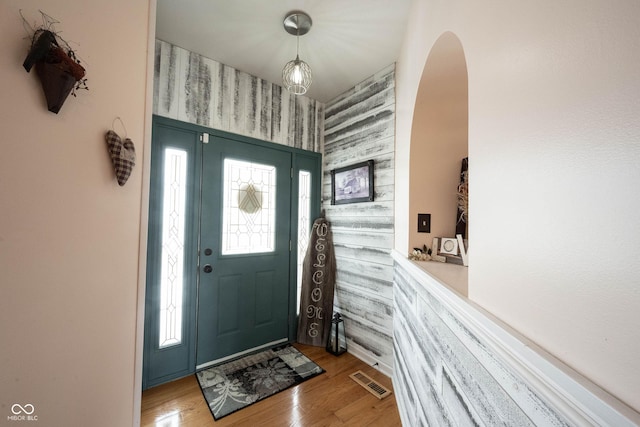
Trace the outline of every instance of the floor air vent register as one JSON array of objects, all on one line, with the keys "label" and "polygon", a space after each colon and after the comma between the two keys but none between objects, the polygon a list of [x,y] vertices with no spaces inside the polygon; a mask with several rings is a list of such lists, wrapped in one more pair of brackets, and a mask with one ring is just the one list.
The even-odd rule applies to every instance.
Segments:
[{"label": "floor air vent register", "polygon": [[391,391],[375,381],[361,371],[357,371],[350,375],[349,375],[355,382],[359,384],[379,399],[386,397],[392,393]]}]

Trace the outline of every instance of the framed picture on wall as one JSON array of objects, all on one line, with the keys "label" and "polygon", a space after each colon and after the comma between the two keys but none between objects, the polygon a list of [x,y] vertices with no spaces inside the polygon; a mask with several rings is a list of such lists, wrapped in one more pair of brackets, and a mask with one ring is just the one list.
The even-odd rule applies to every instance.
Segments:
[{"label": "framed picture on wall", "polygon": [[345,167],[335,169],[331,171],[331,205],[374,201],[374,160],[369,160],[364,162],[359,163]]}]

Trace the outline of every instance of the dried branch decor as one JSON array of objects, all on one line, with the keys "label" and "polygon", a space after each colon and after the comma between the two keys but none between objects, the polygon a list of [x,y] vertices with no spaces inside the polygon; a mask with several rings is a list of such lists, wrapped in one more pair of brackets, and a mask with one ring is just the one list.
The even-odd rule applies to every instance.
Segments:
[{"label": "dried branch decor", "polygon": [[28,73],[34,65],[43,87],[47,101],[49,111],[57,114],[69,94],[76,96],[76,91],[82,89],[88,90],[85,75],[85,70],[73,49],[54,29],[54,25],[60,23],[40,10],[43,24],[35,29],[29,24],[20,11],[23,20],[23,24],[28,33],[31,40],[31,44],[29,52],[23,63],[25,69]]}]

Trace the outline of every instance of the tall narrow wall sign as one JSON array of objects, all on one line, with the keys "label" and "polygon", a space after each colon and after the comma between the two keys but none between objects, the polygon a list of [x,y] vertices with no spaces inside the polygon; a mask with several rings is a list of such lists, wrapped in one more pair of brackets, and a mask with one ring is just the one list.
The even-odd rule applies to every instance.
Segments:
[{"label": "tall narrow wall sign", "polygon": [[331,325],[336,270],[335,257],[330,224],[325,218],[321,217],[314,221],[310,240],[303,264],[302,283],[297,339],[298,343],[324,347],[326,344]]},{"label": "tall narrow wall sign", "polygon": [[468,156],[462,159],[460,175],[460,183],[457,189],[458,206],[456,224],[456,235],[461,234],[463,239],[467,239],[468,221]]}]

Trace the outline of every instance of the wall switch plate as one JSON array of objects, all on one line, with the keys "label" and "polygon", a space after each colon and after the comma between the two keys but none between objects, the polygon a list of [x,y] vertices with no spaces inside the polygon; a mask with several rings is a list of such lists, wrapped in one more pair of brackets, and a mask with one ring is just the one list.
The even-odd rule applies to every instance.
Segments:
[{"label": "wall switch plate", "polygon": [[430,233],[431,219],[431,214],[418,214],[418,232]]}]

